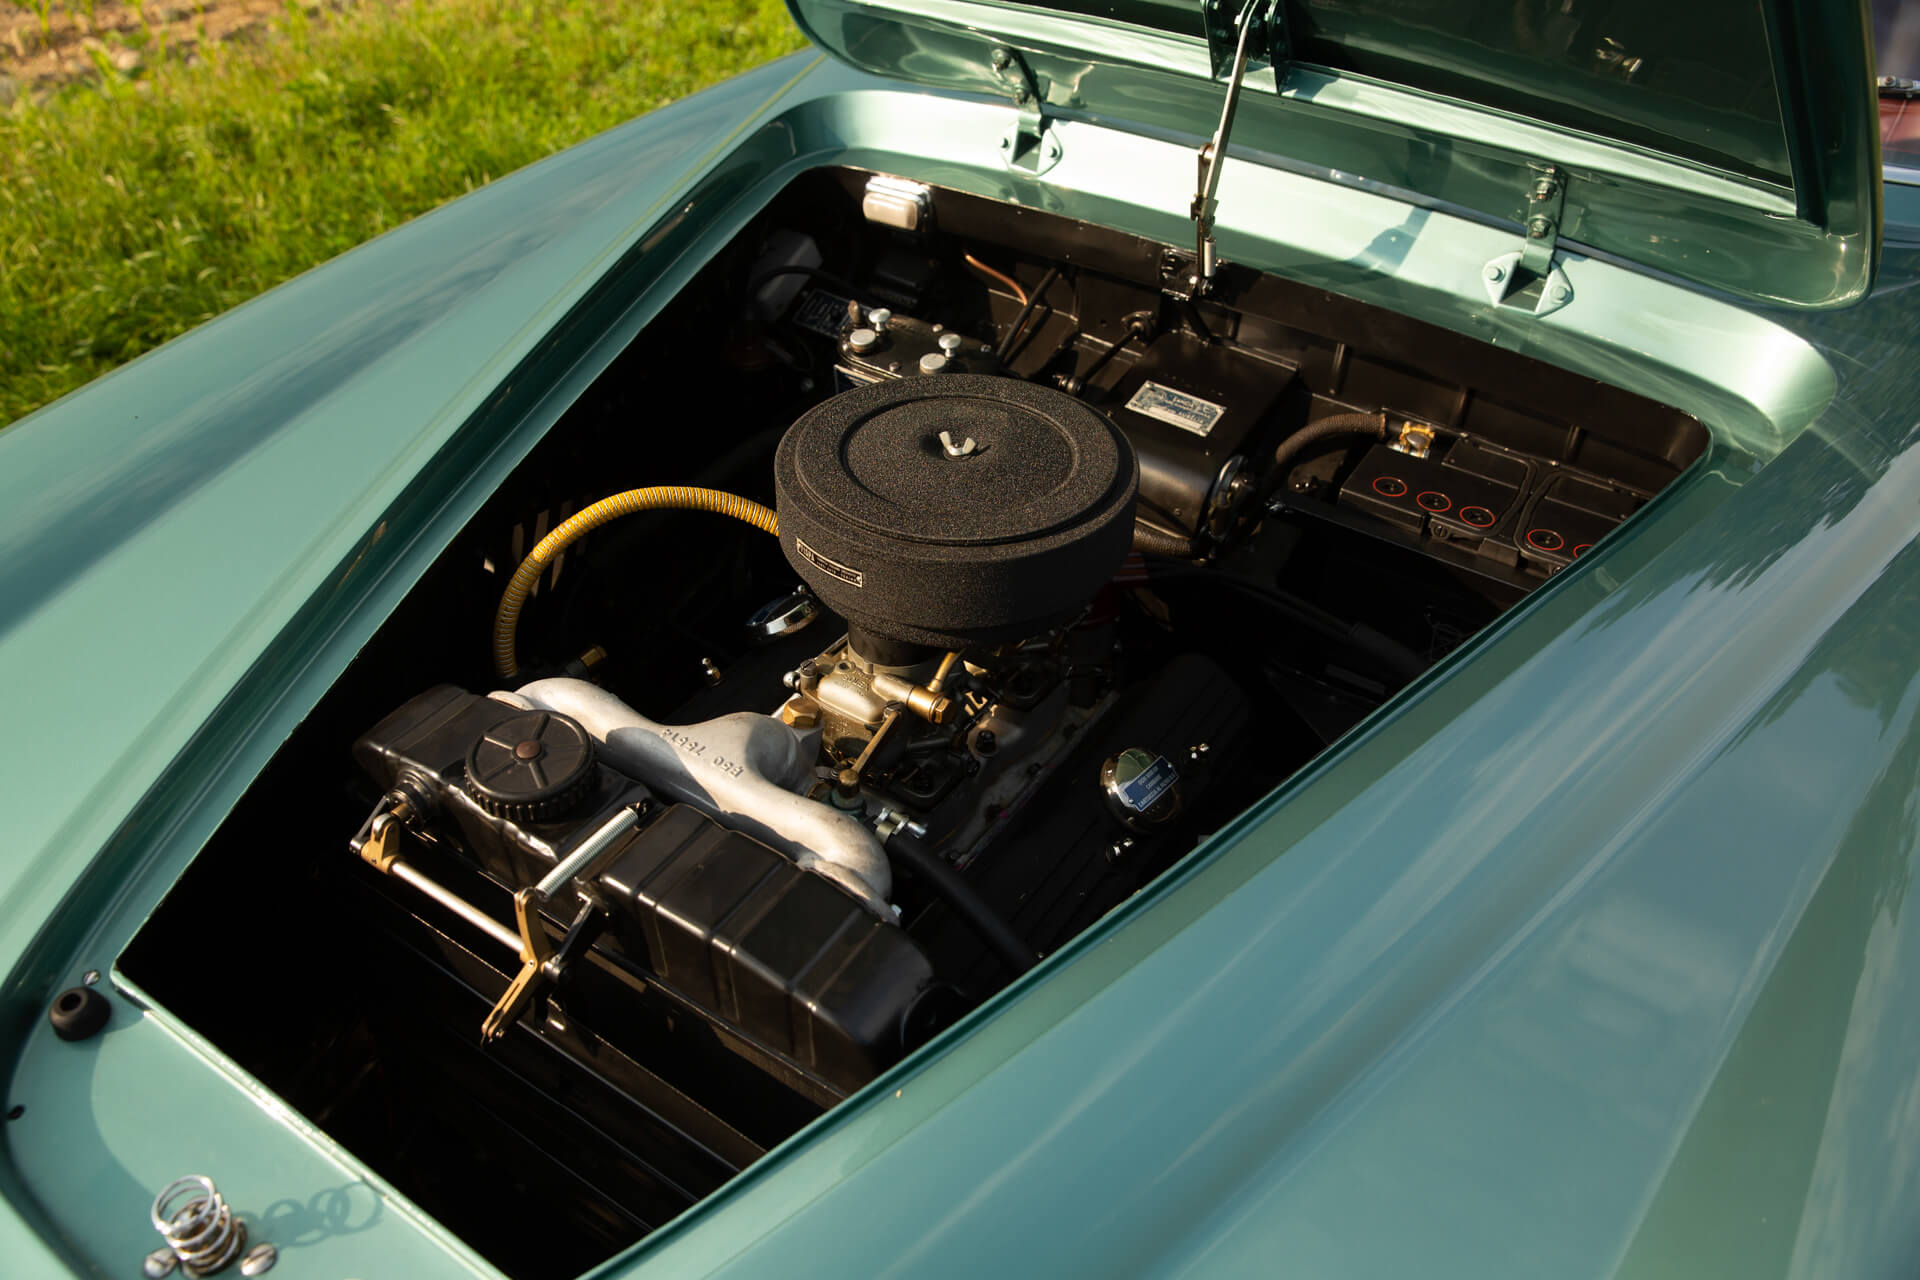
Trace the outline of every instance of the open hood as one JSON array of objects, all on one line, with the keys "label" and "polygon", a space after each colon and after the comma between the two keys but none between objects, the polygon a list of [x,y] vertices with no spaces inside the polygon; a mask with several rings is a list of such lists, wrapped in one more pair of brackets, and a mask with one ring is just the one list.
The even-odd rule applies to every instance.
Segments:
[{"label": "open hood", "polygon": [[[1230,143],[1241,154],[1402,190],[1418,201],[1502,220],[1562,240],[1757,301],[1809,309],[1845,305],[1871,286],[1880,235],[1880,163],[1871,49],[1863,0],[1425,0],[1098,0],[991,3],[981,0],[789,0],[798,21],[815,41],[858,68],[942,88],[1007,95],[1028,110],[1038,139],[1050,114],[1210,136],[1218,119],[1243,15],[1253,24],[1247,77]],[[1014,163],[1043,169],[1050,151],[1014,142]],[[1219,193],[1228,224],[1249,214],[1232,210],[1230,178]]]}]

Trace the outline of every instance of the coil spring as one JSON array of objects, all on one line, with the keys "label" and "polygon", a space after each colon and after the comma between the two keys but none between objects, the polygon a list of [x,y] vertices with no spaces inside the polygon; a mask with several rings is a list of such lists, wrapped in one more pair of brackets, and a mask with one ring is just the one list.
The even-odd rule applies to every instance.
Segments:
[{"label": "coil spring", "polygon": [[245,1247],[246,1234],[244,1224],[234,1216],[208,1176],[192,1175],[177,1179],[163,1188],[154,1201],[151,1216],[153,1226],[166,1240],[189,1275],[205,1277],[229,1265]]}]

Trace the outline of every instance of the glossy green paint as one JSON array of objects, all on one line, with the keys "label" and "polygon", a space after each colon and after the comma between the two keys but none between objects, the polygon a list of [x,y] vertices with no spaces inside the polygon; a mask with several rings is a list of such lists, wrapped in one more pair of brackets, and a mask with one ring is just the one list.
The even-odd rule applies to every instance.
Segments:
[{"label": "glossy green paint", "polygon": [[[1890,237],[1887,281],[1859,310],[1785,324],[1594,258],[1569,260],[1575,303],[1542,320],[1491,309],[1477,275],[1507,232],[1370,190],[1236,161],[1227,177],[1257,199],[1223,209],[1222,246],[1236,259],[1456,328],[1689,409],[1714,429],[1711,455],[1643,514],[1157,885],[934,1045],[606,1270],[605,1274],[1157,1273],[1460,1274],[1909,1274],[1920,1257],[1904,1200],[1920,1126],[1888,1127],[1914,1089],[1915,942],[1898,909],[1912,862],[1916,601],[1916,252]],[[12,825],[0,871],[0,1008],[11,1071],[0,1251],[11,1274],[126,1270],[146,1250],[145,1202],[159,1182],[199,1166],[244,1209],[285,1219],[281,1275],[468,1275],[478,1264],[133,990],[116,993],[114,1030],[78,1047],[54,1040],[41,1015],[50,994],[111,960],[288,732],[510,467],[698,265],[796,172],[821,163],[862,164],[1179,242],[1192,157],[1181,143],[1064,121],[1062,163],[1040,181],[999,166],[1005,105],[918,92],[798,57],[626,127],[376,241],[26,420],[0,437],[1,663],[13,718],[38,736],[0,781]]]},{"label": "glossy green paint", "polygon": [[[505,472],[504,435],[522,452],[592,374],[572,369],[597,338],[636,330],[635,294],[678,262],[705,223],[706,206],[687,203],[690,181],[713,170],[703,195],[724,209],[749,176],[719,163],[819,56],[795,55],[530,168],[281,287],[8,428],[0,464],[0,668],[6,672],[8,720],[22,735],[0,793],[13,812],[0,862],[0,1022],[12,1067],[8,1095],[25,1113],[4,1127],[8,1159],[0,1165],[0,1271],[18,1277],[135,1266],[154,1240],[134,1202],[195,1165],[215,1174],[235,1204],[261,1209],[288,1199],[326,1213],[343,1187],[360,1231],[296,1229],[278,1274],[387,1275],[423,1232],[415,1212],[354,1160],[320,1153],[298,1125],[275,1123],[231,1064],[163,1049],[192,1037],[147,1016],[124,990],[115,997],[114,1030],[78,1049],[49,1037],[43,1012],[50,994],[111,961],[223,808],[365,638],[342,625],[388,611],[430,550],[417,540],[452,509],[471,511]],[[95,1066],[97,1046],[142,1044],[188,1068],[191,1084],[134,1056]],[[91,1109],[71,1081],[89,1072],[147,1105]],[[407,1273],[463,1275],[472,1264],[449,1242],[444,1264]]]},{"label": "glossy green paint", "polygon": [[[1419,202],[1521,228],[1536,161],[1561,166],[1568,178],[1561,239],[1755,301],[1818,308],[1845,305],[1871,286],[1879,234],[1879,140],[1864,0],[1768,0],[1726,20],[1748,29],[1764,19],[1774,62],[1753,72],[1778,84],[1791,184],[1737,175],[1644,140],[1656,131],[1690,135],[1700,127],[1701,108],[1686,101],[1637,103],[1635,128],[1594,133],[1488,108],[1399,82],[1314,66],[1304,55],[1277,75],[1250,75],[1233,131],[1233,152],[1345,182],[1382,185]],[[861,69],[937,87],[1006,98],[1012,85],[989,59],[997,44],[1021,51],[1040,87],[1043,113],[1068,118],[1138,122],[1200,142],[1218,123],[1223,88],[1214,82],[1198,6],[1153,5],[1161,20],[1152,26],[985,0],[790,0],[809,37]],[[1412,8],[1348,6],[1348,20],[1366,26],[1364,41],[1384,65],[1454,64],[1459,81],[1485,86],[1502,78],[1515,52],[1455,39],[1453,19],[1423,26]],[[1533,71],[1537,84],[1567,78],[1554,59],[1542,57]],[[1223,182],[1223,208],[1240,198]],[[1193,195],[1191,171],[1180,182]]]}]

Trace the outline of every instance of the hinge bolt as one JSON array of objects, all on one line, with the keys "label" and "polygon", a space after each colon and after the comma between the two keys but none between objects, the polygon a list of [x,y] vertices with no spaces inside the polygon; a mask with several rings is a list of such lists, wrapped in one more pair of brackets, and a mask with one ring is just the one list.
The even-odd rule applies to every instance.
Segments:
[{"label": "hinge bolt", "polygon": [[1011,58],[1010,51],[1004,47],[994,47],[990,54],[991,65],[997,70],[1003,70],[1010,64]]},{"label": "hinge bolt", "polygon": [[1552,300],[1557,303],[1565,303],[1571,296],[1571,290],[1566,284],[1556,285],[1552,292]]},{"label": "hinge bolt", "polygon": [[1551,220],[1545,217],[1535,217],[1527,223],[1527,233],[1530,239],[1543,239],[1549,236],[1554,228]]},{"label": "hinge bolt", "polygon": [[1490,282],[1497,283],[1503,280],[1506,272],[1499,265],[1489,264],[1485,267],[1484,276]]}]

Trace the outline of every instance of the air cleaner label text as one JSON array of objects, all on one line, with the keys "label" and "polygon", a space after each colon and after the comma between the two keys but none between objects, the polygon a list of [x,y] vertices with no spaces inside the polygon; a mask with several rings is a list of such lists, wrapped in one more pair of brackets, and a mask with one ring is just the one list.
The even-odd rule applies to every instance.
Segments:
[{"label": "air cleaner label text", "polygon": [[809,546],[803,539],[795,538],[795,551],[808,562],[828,574],[854,587],[864,587],[864,573],[825,556]]}]

